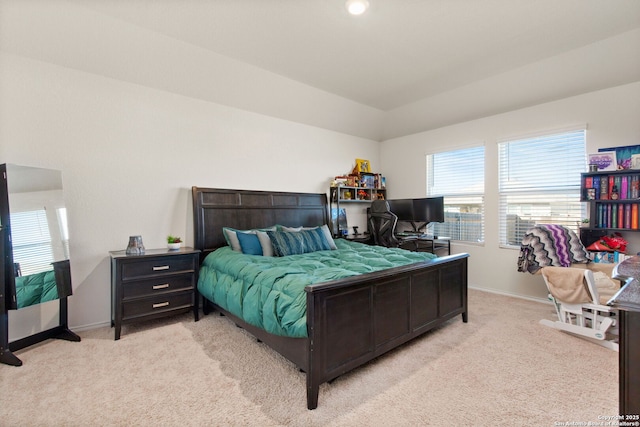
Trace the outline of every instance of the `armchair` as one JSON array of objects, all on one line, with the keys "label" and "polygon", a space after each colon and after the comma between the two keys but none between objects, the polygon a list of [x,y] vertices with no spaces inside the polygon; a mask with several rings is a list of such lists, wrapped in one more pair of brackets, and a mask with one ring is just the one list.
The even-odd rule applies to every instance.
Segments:
[{"label": "armchair", "polygon": [[518,264],[518,271],[542,275],[549,294],[549,299],[553,302],[558,319],[554,321],[542,319],[541,324],[578,336],[618,352],[616,320],[617,311],[605,304],[619,288],[619,284],[610,278],[613,264],[604,264],[594,263],[587,257],[587,250],[574,232],[563,226],[551,224],[533,226],[526,232],[522,241]]},{"label": "armchair", "polygon": [[594,272],[588,269],[569,267],[542,267],[541,272],[549,293],[549,297],[554,304],[558,320],[554,321],[544,319],[539,322],[544,325],[576,335],[618,352],[617,310],[605,304],[620,287],[602,272]]}]

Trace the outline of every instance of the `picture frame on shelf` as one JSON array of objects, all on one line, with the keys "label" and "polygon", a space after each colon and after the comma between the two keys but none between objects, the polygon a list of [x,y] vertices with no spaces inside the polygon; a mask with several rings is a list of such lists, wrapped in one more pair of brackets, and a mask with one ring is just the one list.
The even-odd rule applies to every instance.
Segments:
[{"label": "picture frame on shelf", "polygon": [[348,227],[346,211],[344,208],[336,209],[338,208],[331,208],[331,218],[333,235],[338,236],[341,232],[345,230],[348,232]]},{"label": "picture frame on shelf", "polygon": [[360,182],[362,187],[370,188],[374,188],[375,186],[375,176],[376,175],[372,174],[365,173],[361,175],[361,182]]},{"label": "picture frame on shelf", "polygon": [[616,151],[600,151],[596,153],[592,153],[588,154],[588,164],[592,165],[593,164],[597,165],[598,171],[613,171],[617,170],[617,160]]},{"label": "picture frame on shelf", "polygon": [[617,166],[616,169],[632,169],[632,159],[633,155],[640,154],[640,145],[633,145],[631,146],[626,146],[603,148],[599,148],[597,152],[615,152],[616,156],[616,162]]},{"label": "picture frame on shelf", "polygon": [[371,171],[371,166],[369,160],[361,159],[356,159],[356,168],[359,173],[370,173]]}]

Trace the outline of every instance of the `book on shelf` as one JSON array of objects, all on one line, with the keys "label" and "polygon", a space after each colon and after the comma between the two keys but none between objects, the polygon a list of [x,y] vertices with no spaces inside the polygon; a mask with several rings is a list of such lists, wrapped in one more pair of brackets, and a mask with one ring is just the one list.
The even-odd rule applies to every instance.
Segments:
[{"label": "book on shelf", "polygon": [[589,257],[593,262],[598,263],[618,263],[624,261],[624,260],[632,257],[634,255],[628,255],[617,251],[611,252],[603,251],[598,252],[589,252]]},{"label": "book on shelf", "polygon": [[640,203],[627,203],[618,203],[598,204],[596,211],[597,216],[592,224],[598,228],[615,228],[638,229],[640,221],[639,215],[640,213]]},{"label": "book on shelf", "polygon": [[[608,175],[584,176],[584,186],[585,190],[584,199],[589,200],[613,200],[617,199],[621,200],[636,199],[640,198],[640,174],[629,173],[628,175],[624,174],[620,175]],[[592,188],[594,191],[587,191]]]}]

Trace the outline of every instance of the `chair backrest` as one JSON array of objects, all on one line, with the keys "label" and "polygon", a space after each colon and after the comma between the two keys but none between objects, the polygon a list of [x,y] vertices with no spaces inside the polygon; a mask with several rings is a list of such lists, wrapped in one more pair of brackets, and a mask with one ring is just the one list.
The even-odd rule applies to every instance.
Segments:
[{"label": "chair backrest", "polygon": [[369,215],[369,227],[375,243],[376,245],[388,247],[396,247],[400,244],[395,235],[396,227],[398,221],[397,216],[390,211],[388,202],[384,200],[377,200],[372,202]]},{"label": "chair backrest", "polygon": [[567,267],[545,267],[540,269],[546,285],[551,295],[559,301],[568,304],[580,304],[585,303],[600,304],[598,291],[595,282],[593,272],[587,269]]}]

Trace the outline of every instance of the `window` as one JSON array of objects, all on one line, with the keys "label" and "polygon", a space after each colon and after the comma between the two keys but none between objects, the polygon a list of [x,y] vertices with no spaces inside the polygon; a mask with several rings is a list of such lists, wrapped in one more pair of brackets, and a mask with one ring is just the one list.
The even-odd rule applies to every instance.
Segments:
[{"label": "window", "polygon": [[46,212],[43,208],[42,210],[20,212],[18,213],[11,213],[10,218],[12,233],[12,241],[14,260],[20,267],[21,274],[24,276],[54,269],[51,264],[54,260],[52,249],[51,238],[48,225]]},{"label": "window", "polygon": [[520,139],[509,140],[499,143],[499,187],[500,209],[500,244],[519,247],[526,230],[538,223],[553,223],[567,226],[577,232],[581,219],[585,216],[580,198],[580,188],[581,172],[584,172],[586,163],[585,144],[586,130],[581,129]]},{"label": "window", "polygon": [[428,232],[440,236],[447,236],[454,240],[472,242],[484,242],[484,146],[475,147],[427,155],[427,197],[444,196],[445,214],[445,223],[433,223],[429,225]]}]

